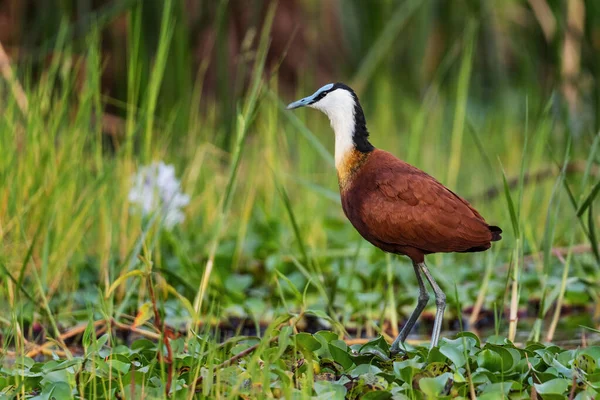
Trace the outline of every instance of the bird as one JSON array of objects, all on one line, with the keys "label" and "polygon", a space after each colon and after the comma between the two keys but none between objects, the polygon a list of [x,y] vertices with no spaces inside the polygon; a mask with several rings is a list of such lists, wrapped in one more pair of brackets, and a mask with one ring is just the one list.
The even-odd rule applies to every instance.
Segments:
[{"label": "bird", "polygon": [[423,277],[427,280],[435,295],[436,311],[430,345],[430,350],[438,345],[446,302],[446,296],[430,272],[425,262],[425,256],[433,253],[468,252],[481,252],[489,249],[492,242],[501,240],[502,230],[497,226],[489,225],[474,207],[430,175],[383,150],[374,147],[370,141],[364,113],[355,91],[345,84],[337,82],[325,85],[309,96],[288,104],[287,110],[307,107],[319,110],[328,116],[335,135],[335,162],[342,206],[344,214],[361,236],[372,244],[385,252],[407,256],[412,262],[419,288],[419,292],[416,307],[389,348],[392,356],[402,352],[404,342],[430,299]]}]

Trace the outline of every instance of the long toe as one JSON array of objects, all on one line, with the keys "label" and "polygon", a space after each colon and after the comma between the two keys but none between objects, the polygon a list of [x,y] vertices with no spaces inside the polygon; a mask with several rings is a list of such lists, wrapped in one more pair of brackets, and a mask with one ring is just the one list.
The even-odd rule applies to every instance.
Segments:
[{"label": "long toe", "polygon": [[390,353],[391,357],[393,357],[406,354],[406,350],[404,348],[402,343],[398,341],[393,343],[392,344],[390,348]]}]

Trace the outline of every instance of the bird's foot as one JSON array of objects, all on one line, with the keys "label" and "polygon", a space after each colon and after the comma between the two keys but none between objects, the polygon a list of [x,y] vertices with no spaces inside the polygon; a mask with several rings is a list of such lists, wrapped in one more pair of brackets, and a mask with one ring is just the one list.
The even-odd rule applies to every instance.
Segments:
[{"label": "bird's foot", "polygon": [[404,343],[399,341],[394,341],[391,346],[390,349],[390,354],[391,358],[395,358],[394,357],[406,355],[406,350],[403,345],[404,345]]}]

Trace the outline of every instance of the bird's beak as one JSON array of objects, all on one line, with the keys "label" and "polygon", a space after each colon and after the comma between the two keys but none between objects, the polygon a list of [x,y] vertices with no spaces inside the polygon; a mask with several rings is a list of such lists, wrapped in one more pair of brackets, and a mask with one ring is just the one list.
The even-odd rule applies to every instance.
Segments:
[{"label": "bird's beak", "polygon": [[313,93],[313,95],[306,97],[294,102],[289,104],[286,108],[286,109],[290,110],[309,105],[313,102],[315,96]]}]

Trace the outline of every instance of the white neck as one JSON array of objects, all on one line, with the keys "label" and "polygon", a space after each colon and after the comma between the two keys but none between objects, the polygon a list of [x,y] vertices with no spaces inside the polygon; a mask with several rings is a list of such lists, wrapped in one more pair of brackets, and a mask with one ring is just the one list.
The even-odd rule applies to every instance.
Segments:
[{"label": "white neck", "polygon": [[310,106],[323,112],[329,117],[331,125],[335,134],[335,163],[338,170],[342,167],[345,158],[355,147],[353,139],[355,124],[355,117],[354,113],[355,107],[355,101],[352,95],[347,90],[339,89],[330,93],[318,102]]}]

